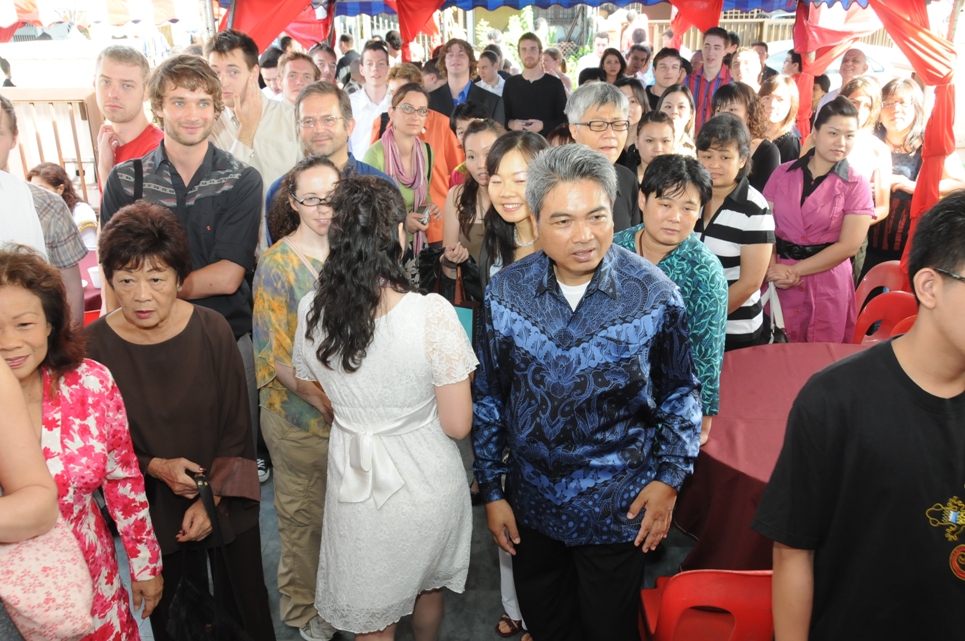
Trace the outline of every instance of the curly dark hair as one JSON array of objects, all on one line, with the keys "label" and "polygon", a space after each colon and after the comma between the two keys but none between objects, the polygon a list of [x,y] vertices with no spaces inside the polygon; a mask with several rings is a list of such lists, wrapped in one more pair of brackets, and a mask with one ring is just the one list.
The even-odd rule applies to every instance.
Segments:
[{"label": "curly dark hair", "polygon": [[173,212],[165,207],[145,200],[140,200],[120,209],[103,228],[98,241],[98,252],[105,281],[113,288],[112,279],[115,272],[127,268],[137,269],[146,261],[156,261],[173,269],[180,285],[191,272],[191,255],[189,242],[184,228]]},{"label": "curly dark hair", "polygon": [[721,86],[712,98],[712,113],[717,113],[730,104],[737,103],[744,105],[747,115],[746,123],[752,139],[764,139],[766,135],[768,121],[764,109],[758,100],[757,95],[749,85],[735,80],[730,83]]},{"label": "curly dark hair", "polygon": [[[531,161],[540,152],[550,147],[545,138],[541,135],[526,131],[510,131],[502,136],[493,144],[487,157],[487,171],[490,176],[496,174],[503,157],[509,152],[518,151]],[[485,215],[483,244],[490,258],[493,262],[497,256],[501,258],[502,266],[506,267],[514,261],[515,252],[514,225],[503,220],[492,204]],[[490,265],[480,266],[488,270]]]},{"label": "curly dark hair", "polygon": [[[465,181],[456,205],[456,211],[461,231],[465,237],[469,238],[477,216],[477,198],[480,186],[468,170]],[[504,127],[496,121],[488,118],[474,121],[468,126],[463,136],[464,142],[469,136],[488,131],[494,133],[497,138],[505,133]]]},{"label": "curly dark hair", "polygon": [[66,289],[58,269],[52,266],[39,254],[32,249],[22,245],[7,245],[0,253],[0,287],[11,286],[23,288],[40,298],[45,319],[51,329],[47,339],[47,353],[41,365],[51,371],[53,381],[82,364],[86,351],[86,340],[82,330],[72,325],[70,309],[66,297]]},{"label": "curly dark hair", "polygon": [[327,167],[340,174],[339,170],[328,158],[318,155],[312,155],[302,159],[284,176],[281,187],[275,195],[267,215],[267,225],[270,238],[276,242],[289,235],[297,229],[300,223],[300,219],[290,200],[297,190],[297,181],[299,176],[308,169],[319,167]]},{"label": "curly dark hair", "polygon": [[319,286],[307,318],[306,338],[312,340],[316,328],[320,323],[325,334],[316,351],[316,356],[321,363],[331,369],[331,360],[339,357],[342,370],[351,373],[359,368],[373,339],[375,328],[375,313],[381,298],[382,282],[386,282],[398,292],[413,291],[401,262],[403,252],[399,240],[399,225],[404,223],[407,208],[398,189],[383,179],[370,176],[350,176],[339,181],[329,198],[334,215],[329,234],[330,252],[319,276]]}]

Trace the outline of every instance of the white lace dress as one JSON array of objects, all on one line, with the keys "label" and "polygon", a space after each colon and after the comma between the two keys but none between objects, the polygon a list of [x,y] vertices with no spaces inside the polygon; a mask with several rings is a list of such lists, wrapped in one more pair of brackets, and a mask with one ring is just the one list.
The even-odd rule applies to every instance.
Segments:
[{"label": "white lace dress", "polygon": [[438,417],[434,387],[463,381],[478,363],[452,305],[440,296],[409,293],[387,314],[376,320],[375,336],[359,369],[348,375],[334,362],[334,369],[325,368],[314,356],[323,330],[317,326],[313,342],[304,337],[313,293],[302,299],[298,310],[299,324],[293,349],[293,362],[298,378],[319,381],[333,403],[335,422],[330,437],[327,487],[315,604],[320,616],[338,629],[358,633],[378,632],[411,612],[419,592],[444,587],[459,593],[464,590],[469,562],[472,521],[469,491],[461,458],[454,442],[443,432]]}]

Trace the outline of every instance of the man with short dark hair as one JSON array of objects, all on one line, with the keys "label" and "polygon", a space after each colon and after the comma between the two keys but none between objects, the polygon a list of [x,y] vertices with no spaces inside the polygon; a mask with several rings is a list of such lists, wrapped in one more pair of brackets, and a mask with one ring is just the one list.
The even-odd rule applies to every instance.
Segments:
[{"label": "man with short dark hair", "polygon": [[350,70],[350,63],[355,60],[360,60],[360,56],[354,49],[354,37],[350,34],[346,33],[339,36],[338,46],[341,56],[338,61],[336,67],[336,81],[344,88],[351,79]]},{"label": "man with short dark hair", "polygon": [[[205,56],[221,82],[224,108],[213,127],[210,140],[216,145],[247,165],[256,169],[261,176],[264,188],[285,174],[302,156],[293,123],[295,116],[294,108],[284,102],[266,99],[258,88],[257,79],[259,74],[257,45],[251,37],[237,30],[227,30],[218,33],[205,44]],[[259,231],[259,255],[268,248],[266,230],[262,225]]]},{"label": "man with short dark hair", "polygon": [[646,87],[647,98],[651,110],[655,110],[660,98],[668,87],[679,83],[684,60],[679,51],[670,47],[661,49],[653,59],[653,84]]},{"label": "man with short dark hair", "polygon": [[477,71],[480,79],[475,85],[502,97],[506,81],[498,73],[498,66],[499,60],[496,54],[491,51],[483,51],[480,54],[477,64]]},{"label": "man with short dark hair", "polygon": [[490,282],[485,295],[473,424],[474,470],[486,508],[487,525],[496,543],[513,557],[514,580],[521,613],[534,639],[561,641],[639,641],[640,590],[647,556],[667,534],[678,491],[698,454],[701,410],[683,304],[678,288],[651,263],[613,244],[612,208],[618,185],[611,160],[581,145],[566,145],[541,151],[527,166],[526,200],[536,219],[542,250],[504,267]]},{"label": "man with short dark hair", "polygon": [[610,84],[602,82],[583,85],[572,93],[566,107],[566,115],[568,119],[570,132],[575,142],[601,153],[613,163],[616,171],[617,186],[612,206],[613,231],[620,231],[641,223],[641,217],[638,201],[638,182],[635,173],[626,167],[616,163],[624,149],[629,130],[629,100],[621,90]]},{"label": "man with short dark hair", "polygon": [[259,66],[262,79],[265,85],[262,89],[262,93],[269,99],[276,100],[284,100],[281,88],[281,78],[279,77],[278,62],[283,53],[278,47],[270,47],[259,57]]},{"label": "man with short dark hair", "polygon": [[752,42],[752,48],[760,57],[762,69],[763,69],[762,82],[775,75],[778,75],[779,72],[770,67],[766,63],[769,52],[769,48],[766,42],[759,41]]},{"label": "man with short dark hair", "polygon": [[626,72],[627,76],[634,77],[641,81],[645,88],[654,82],[654,75],[651,66],[652,49],[646,44],[634,43],[628,52],[626,61],[627,65]]},{"label": "man with short dark hair", "polygon": [[560,79],[544,72],[541,66],[542,45],[534,33],[525,33],[520,38],[518,45],[518,53],[524,69],[520,75],[514,76],[507,80],[502,94],[505,105],[505,113],[508,129],[547,134],[565,121],[564,111],[567,100],[566,90]]},{"label": "man with short dark hair", "polygon": [[818,112],[816,107],[824,96],[830,91],[830,78],[825,74],[814,77],[812,92],[812,105],[815,106],[814,117],[816,118]]},{"label": "man with short dark hair", "polygon": [[2,85],[4,87],[15,87],[11,79],[11,67],[9,62],[7,59],[0,57],[0,72],[3,72],[4,78]]},{"label": "man with short dark hair", "polygon": [[491,118],[504,125],[506,121],[504,102],[501,97],[477,86],[471,81],[475,73],[476,61],[472,46],[462,39],[450,39],[442,48],[437,66],[441,61],[444,65],[439,67],[440,76],[446,80],[446,84],[430,93],[429,107],[449,117],[455,106],[467,101],[478,102],[487,109]]},{"label": "man with short dark hair", "polygon": [[319,42],[312,46],[308,53],[319,70],[319,76],[318,80],[328,82],[335,82],[337,63],[337,57],[335,52],[330,45],[324,42]]},{"label": "man with short dark hair", "polygon": [[965,603],[965,504],[962,500],[965,480],[965,331],[961,320],[965,299],[965,191],[958,191],[937,203],[917,224],[908,263],[908,275],[919,306],[917,316],[909,332],[833,364],[810,378],[796,398],[788,418],[783,447],[750,527],[773,541],[773,610],[776,639],[940,639],[961,637],[961,623],[947,616]]},{"label": "man with short dark hair", "polygon": [[712,27],[706,31],[703,37],[702,64],[698,71],[695,65],[695,72],[687,79],[687,85],[693,95],[696,111],[694,127],[697,132],[705,121],[713,115],[711,102],[714,94],[719,87],[730,82],[731,78],[729,70],[723,63],[723,59],[729,44],[729,37],[726,31],[719,27]]},{"label": "man with short dark hair", "polygon": [[383,43],[371,41],[365,44],[361,56],[360,72],[365,81],[361,89],[351,94],[351,107],[356,125],[350,136],[350,150],[358,157],[362,157],[371,145],[370,134],[372,123],[391,106],[391,97],[387,88],[387,74],[390,67],[388,50]]},{"label": "man with short dark hair", "polygon": [[497,72],[504,80],[508,80],[513,75],[504,69],[504,60],[501,48],[499,44],[488,44],[482,51],[491,51],[496,55],[498,60],[497,65]]},{"label": "man with short dark hair", "polygon": [[422,66],[423,82],[427,92],[431,93],[442,86],[446,83],[445,79],[441,78],[438,69],[436,60],[432,59],[425,62]]},{"label": "man with short dark hair", "polygon": [[401,50],[403,43],[400,33],[394,30],[391,30],[385,33],[385,42],[388,48],[390,59],[390,67],[395,66],[401,63]]}]

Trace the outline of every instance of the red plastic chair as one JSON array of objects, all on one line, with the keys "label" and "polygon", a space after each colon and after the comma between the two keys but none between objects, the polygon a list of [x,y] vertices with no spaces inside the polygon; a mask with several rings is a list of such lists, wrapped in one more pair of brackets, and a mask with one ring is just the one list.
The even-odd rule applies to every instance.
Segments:
[{"label": "red plastic chair", "polygon": [[917,313],[916,315],[910,316],[898,322],[892,329],[890,333],[890,337],[894,337],[908,332],[914,324],[917,318]]},{"label": "red plastic chair", "polygon": [[100,317],[100,309],[96,310],[86,311],[85,310],[83,323],[84,327],[89,325]]},{"label": "red plastic chair", "polygon": [[678,574],[672,577],[659,577],[655,588],[641,590],[642,608],[640,622],[641,638],[653,641],[771,641],[773,637],[772,596],[772,571],[695,570]]},{"label": "red plastic chair", "polygon": [[910,291],[905,274],[900,267],[900,261],[894,260],[881,263],[872,268],[859,283],[856,293],[857,310],[861,312],[866,304],[869,294],[877,288],[883,287],[890,291]]},{"label": "red plastic chair", "polygon": [[[893,328],[901,321],[917,313],[918,309],[916,300],[913,294],[901,291],[890,291],[873,298],[858,316],[853,343],[858,344],[873,344],[891,336]],[[878,321],[882,322],[874,335],[866,336],[867,330]]]}]

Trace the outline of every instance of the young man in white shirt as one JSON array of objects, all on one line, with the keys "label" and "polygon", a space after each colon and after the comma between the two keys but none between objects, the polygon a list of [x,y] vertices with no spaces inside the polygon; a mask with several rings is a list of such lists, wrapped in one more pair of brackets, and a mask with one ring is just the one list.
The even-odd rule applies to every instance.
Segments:
[{"label": "young man in white shirt", "polygon": [[290,106],[294,106],[301,89],[311,83],[319,80],[321,74],[313,59],[306,54],[299,52],[287,52],[280,58],[278,66],[281,78],[282,94],[286,103]]},{"label": "young man in white shirt", "polygon": [[389,53],[384,43],[369,41],[362,50],[360,72],[365,82],[360,91],[350,94],[352,111],[356,124],[350,138],[350,149],[355,157],[361,158],[372,144],[370,140],[372,123],[391,106],[391,97],[388,92],[386,77],[389,69]]},{"label": "young man in white shirt", "polygon": [[476,85],[497,95],[502,96],[506,80],[498,73],[498,57],[493,51],[483,51],[480,55],[477,65],[477,72],[480,78]]},{"label": "young man in white shirt", "polygon": [[583,56],[578,62],[576,73],[578,75],[580,71],[587,68],[599,66],[603,53],[609,45],[609,34],[605,31],[600,31],[594,35],[594,51]]},{"label": "young man in white shirt", "polygon": [[[295,115],[294,108],[286,103],[267,99],[258,88],[257,80],[259,73],[257,44],[249,35],[236,30],[228,30],[219,33],[205,44],[205,57],[221,82],[225,107],[214,124],[210,139],[217,146],[258,171],[265,189],[275,180],[285,174],[302,156],[294,121]],[[264,225],[259,230],[259,254],[267,249]]]}]

